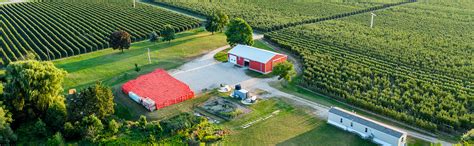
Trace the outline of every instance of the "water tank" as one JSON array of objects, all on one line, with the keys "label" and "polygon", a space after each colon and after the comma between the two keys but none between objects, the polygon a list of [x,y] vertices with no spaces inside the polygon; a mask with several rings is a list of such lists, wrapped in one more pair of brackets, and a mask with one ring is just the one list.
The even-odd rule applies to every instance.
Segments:
[{"label": "water tank", "polygon": [[235,90],[241,90],[241,86],[242,85],[239,84],[235,85]]}]

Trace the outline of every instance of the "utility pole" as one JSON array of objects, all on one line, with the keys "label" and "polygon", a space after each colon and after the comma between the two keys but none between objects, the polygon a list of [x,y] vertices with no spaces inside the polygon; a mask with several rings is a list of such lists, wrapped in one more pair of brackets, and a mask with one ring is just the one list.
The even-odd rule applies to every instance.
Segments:
[{"label": "utility pole", "polygon": [[137,7],[136,6],[136,0],[133,0],[133,8]]},{"label": "utility pole", "polygon": [[151,63],[150,49],[148,48],[147,47],[148,51],[148,59],[150,65]]},{"label": "utility pole", "polygon": [[370,27],[373,28],[374,21],[374,17],[378,15],[375,15],[377,14],[371,13],[371,20]]}]

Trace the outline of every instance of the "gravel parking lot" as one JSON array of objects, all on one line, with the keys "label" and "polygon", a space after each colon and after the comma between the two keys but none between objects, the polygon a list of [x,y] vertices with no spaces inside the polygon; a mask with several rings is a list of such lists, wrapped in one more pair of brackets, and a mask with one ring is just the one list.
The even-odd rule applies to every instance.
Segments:
[{"label": "gravel parking lot", "polygon": [[170,71],[170,74],[179,80],[189,85],[192,90],[196,93],[200,93],[205,89],[211,89],[219,87],[220,84],[234,85],[250,79],[253,79],[245,74],[245,68],[241,68],[234,65],[230,63],[222,63],[217,61],[213,59],[214,54],[228,47],[222,47],[205,55],[186,64],[175,70]]}]

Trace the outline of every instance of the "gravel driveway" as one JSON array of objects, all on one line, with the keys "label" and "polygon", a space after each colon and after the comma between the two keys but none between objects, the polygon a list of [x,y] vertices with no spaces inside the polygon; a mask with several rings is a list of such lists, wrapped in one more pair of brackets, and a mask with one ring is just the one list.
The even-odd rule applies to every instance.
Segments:
[{"label": "gravel driveway", "polygon": [[190,86],[191,89],[196,93],[201,93],[205,89],[209,89],[218,88],[222,84],[227,84],[233,86],[237,84],[241,84],[243,88],[250,90],[252,92],[260,89],[268,92],[268,94],[259,98],[278,97],[285,97],[294,100],[298,104],[312,107],[318,111],[316,115],[324,120],[327,116],[328,107],[288,94],[271,87],[268,83],[271,82],[277,81],[276,77],[263,79],[257,78],[253,78],[245,74],[245,68],[237,67],[230,63],[224,63],[214,60],[213,56],[217,53],[229,47],[230,46],[224,46],[206,54],[203,56],[185,64],[177,69],[169,71],[171,75]]},{"label": "gravel driveway", "polygon": [[244,68],[237,67],[230,63],[224,63],[216,61],[213,57],[216,53],[229,47],[230,46],[224,46],[213,51],[203,56],[192,61],[187,63],[179,68],[175,70],[170,71],[170,74],[179,80],[189,85],[192,90],[196,93],[200,93],[205,89],[211,89],[219,87],[220,84],[234,85],[252,78],[245,74]]}]

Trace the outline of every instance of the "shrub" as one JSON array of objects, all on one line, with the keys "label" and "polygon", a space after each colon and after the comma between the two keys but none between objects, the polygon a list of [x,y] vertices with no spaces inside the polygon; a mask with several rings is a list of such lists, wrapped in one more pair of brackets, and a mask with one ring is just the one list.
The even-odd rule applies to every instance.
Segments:
[{"label": "shrub", "polygon": [[113,135],[115,134],[120,130],[118,129],[122,126],[113,119],[109,122],[108,127],[109,132]]},{"label": "shrub", "polygon": [[102,122],[94,115],[89,115],[91,116],[84,117],[81,123],[82,128],[82,134],[85,139],[85,140],[93,142],[97,141],[101,133],[101,132],[104,128]]},{"label": "shrub", "polygon": [[219,140],[222,139],[220,136],[208,135],[210,136],[206,136],[201,140],[204,142],[214,142]]},{"label": "shrub", "polygon": [[160,134],[158,133],[162,132],[162,128],[159,122],[157,121],[153,121],[147,124],[145,129],[148,133],[153,134]]},{"label": "shrub", "polygon": [[36,137],[41,138],[45,137],[47,136],[47,132],[46,125],[41,119],[38,119],[35,123],[33,127],[32,131]]},{"label": "shrub", "polygon": [[80,138],[81,137],[80,132],[79,124],[77,121],[76,124],[72,124],[71,122],[66,122],[64,125],[63,129],[64,137],[69,140],[76,139]]},{"label": "shrub", "polygon": [[145,129],[146,125],[147,125],[147,121],[146,116],[141,115],[138,121],[138,125],[140,128]]},{"label": "shrub", "polygon": [[57,133],[47,140],[47,145],[50,146],[63,146],[65,142],[64,141],[63,137],[62,137],[61,133],[57,132]]}]

